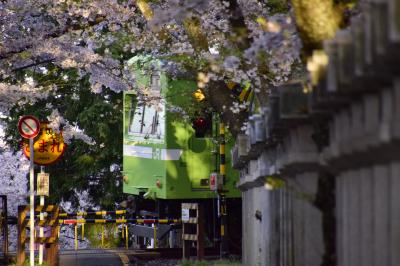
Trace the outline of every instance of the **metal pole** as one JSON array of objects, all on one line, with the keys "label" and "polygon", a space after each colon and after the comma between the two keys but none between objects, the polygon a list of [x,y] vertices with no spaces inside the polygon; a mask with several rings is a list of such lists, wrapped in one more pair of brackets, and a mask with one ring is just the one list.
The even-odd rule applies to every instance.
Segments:
[{"label": "metal pole", "polygon": [[34,211],[34,151],[33,138],[29,138],[30,156],[30,266],[34,266],[34,216],[35,218]]},{"label": "metal pole", "polygon": [[125,225],[125,245],[127,250],[128,248],[129,235],[128,231],[129,233],[128,228],[128,227],[129,226]]},{"label": "metal pole", "polygon": [[[42,242],[39,247],[39,264],[41,265],[43,262],[43,256],[44,246]],[[40,205],[43,206],[44,206],[45,202],[44,195],[41,195],[40,198]],[[44,236],[44,228],[41,226],[39,229],[39,236],[42,237]],[[43,221],[44,219],[44,217],[43,208],[40,213],[40,221]],[[44,173],[44,166],[41,166],[41,173]]]},{"label": "metal pole", "polygon": [[3,241],[3,251],[4,259],[5,263],[8,263],[8,218],[7,201],[7,197],[6,195],[2,195],[0,196],[2,203],[2,211],[0,214],[0,219],[3,219],[3,221],[0,221],[1,226],[0,230],[2,231]]},{"label": "metal pole", "polygon": [[8,263],[8,247],[9,243],[8,234],[8,211],[7,200],[7,196],[4,196],[4,202],[3,200],[4,205],[3,205],[5,212],[5,216],[6,222],[4,226],[4,254],[6,259],[6,263]]},{"label": "metal pole", "polygon": [[228,255],[228,245],[226,232],[227,232],[226,202],[225,195],[224,187],[226,180],[226,172],[225,141],[225,126],[223,122],[221,122],[219,131],[220,137],[220,177],[222,180],[221,188],[218,191],[219,212],[220,222],[220,232],[221,238],[220,253],[220,257],[223,258]]},{"label": "metal pole", "polygon": [[[74,231],[74,243],[75,251],[78,250],[78,224],[75,224]],[[103,234],[102,236],[102,245],[103,243]]]}]

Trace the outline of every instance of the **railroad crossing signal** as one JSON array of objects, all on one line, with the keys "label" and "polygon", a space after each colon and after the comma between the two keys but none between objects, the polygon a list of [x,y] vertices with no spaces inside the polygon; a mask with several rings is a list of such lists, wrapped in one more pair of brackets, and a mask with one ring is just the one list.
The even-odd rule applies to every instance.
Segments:
[{"label": "railroad crossing signal", "polygon": [[31,115],[27,115],[22,117],[21,117],[18,123],[18,129],[22,137],[30,139],[33,138],[37,136],[40,130],[40,124],[39,120],[35,117]]}]

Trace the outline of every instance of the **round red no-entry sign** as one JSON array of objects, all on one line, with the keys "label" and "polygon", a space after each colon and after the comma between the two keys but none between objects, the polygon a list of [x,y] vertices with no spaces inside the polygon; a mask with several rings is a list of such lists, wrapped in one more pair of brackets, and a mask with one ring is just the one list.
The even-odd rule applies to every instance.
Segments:
[{"label": "round red no-entry sign", "polygon": [[26,116],[21,117],[18,123],[18,129],[22,137],[30,139],[31,138],[33,138],[37,136],[40,130],[40,124],[39,120],[35,117],[30,115],[26,115]]}]

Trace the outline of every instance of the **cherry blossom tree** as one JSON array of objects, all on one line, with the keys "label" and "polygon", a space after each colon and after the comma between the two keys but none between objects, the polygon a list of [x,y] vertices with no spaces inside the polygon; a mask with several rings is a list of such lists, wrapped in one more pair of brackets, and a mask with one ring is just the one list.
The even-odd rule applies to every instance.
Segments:
[{"label": "cherry blossom tree", "polygon": [[[0,195],[6,195],[8,202],[8,215],[11,216],[17,217],[18,205],[26,204],[26,199],[28,195],[27,189],[28,185],[27,179],[26,177],[29,171],[29,161],[24,158],[20,150],[16,155],[13,152],[4,140],[5,135],[3,130],[4,124],[0,122],[0,161],[2,162],[0,165],[0,178],[1,182],[0,191]],[[17,235],[17,226],[9,226],[9,235],[13,236]],[[16,238],[12,237],[10,239],[10,250],[16,250]]]},{"label": "cherry blossom tree", "polygon": [[[190,1],[174,0],[157,1],[149,0],[91,0],[85,1],[63,0],[7,0],[0,2],[0,113],[6,117],[7,127],[5,136],[12,136],[18,116],[28,111],[51,121],[51,127],[56,131],[62,129],[67,143],[74,139],[85,142],[88,147],[77,149],[84,154],[74,157],[80,165],[88,164],[102,169],[100,173],[112,173],[109,169],[112,164],[119,164],[117,152],[112,150],[115,161],[110,161],[108,167],[94,163],[93,156],[85,156],[87,151],[98,151],[111,143],[105,142],[106,126],[100,134],[87,123],[94,117],[111,115],[113,120],[122,104],[118,100],[118,93],[135,87],[139,97],[156,102],[160,99],[148,95],[148,89],[135,84],[135,76],[126,61],[135,55],[147,55],[161,61],[163,69],[173,78],[184,75],[198,81],[198,87],[206,96],[202,106],[221,114],[233,135],[242,131],[246,116],[247,104],[236,99],[228,88],[227,83],[234,82],[239,85],[250,84],[257,97],[267,97],[271,86],[279,85],[294,77],[308,81],[304,65],[309,49],[318,48],[323,40],[332,37],[337,28],[344,25],[344,13],[350,0],[321,1],[315,0],[194,0]],[[77,115],[75,106],[82,106],[85,101],[100,108],[88,108],[93,112],[85,117]],[[18,149],[17,139],[8,139],[14,148]],[[91,179],[98,180],[92,171]],[[321,20],[328,27],[320,27]]]},{"label": "cherry blossom tree", "polygon": [[[267,82],[278,82],[286,80],[291,73],[292,65],[298,60],[300,44],[297,35],[294,21],[290,13],[272,15],[266,3],[259,1],[218,1],[180,1],[176,0],[162,1],[67,1],[2,1],[0,5],[1,20],[0,57],[0,72],[1,78],[0,89],[3,111],[22,99],[31,102],[46,96],[49,91],[58,89],[55,84],[38,87],[30,76],[20,79],[15,79],[15,72],[33,68],[40,72],[40,66],[50,63],[63,68],[79,68],[82,73],[89,73],[92,90],[97,92],[106,87],[118,92],[130,88],[134,78],[125,64],[125,60],[135,54],[149,54],[173,63],[169,64],[169,70],[186,68],[194,72],[204,72],[211,78],[208,95],[217,95],[214,99],[220,99],[220,94],[226,93],[226,85],[220,81],[231,80],[241,83],[251,81],[255,89],[265,89]],[[218,102],[209,101],[214,107],[223,106]],[[229,107],[229,102],[225,102],[225,106]]]}]

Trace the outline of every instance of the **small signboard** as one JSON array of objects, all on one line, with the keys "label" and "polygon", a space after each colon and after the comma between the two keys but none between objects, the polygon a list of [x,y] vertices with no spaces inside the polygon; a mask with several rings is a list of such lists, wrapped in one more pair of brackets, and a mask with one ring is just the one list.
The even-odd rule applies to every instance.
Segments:
[{"label": "small signboard", "polygon": [[35,117],[30,115],[26,115],[26,116],[21,117],[18,123],[18,129],[22,137],[29,139],[34,138],[37,136],[40,130],[40,124],[39,120]]},{"label": "small signboard", "polygon": [[209,181],[210,186],[210,190],[215,191],[217,191],[218,187],[218,174],[216,173],[211,173],[210,176],[210,183]]},{"label": "small signboard", "polygon": [[182,209],[182,222],[188,222],[190,218],[189,209]]},{"label": "small signboard", "polygon": [[[56,162],[63,154],[66,148],[66,144],[64,143],[62,133],[55,133],[51,128],[47,127],[48,123],[42,122],[40,125],[40,133],[38,137],[34,143],[34,163],[38,165],[49,165]],[[23,151],[26,157],[30,157],[29,145],[25,143]]]},{"label": "small signboard", "polygon": [[40,196],[49,196],[49,173],[38,173],[37,178],[37,195]]}]

